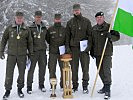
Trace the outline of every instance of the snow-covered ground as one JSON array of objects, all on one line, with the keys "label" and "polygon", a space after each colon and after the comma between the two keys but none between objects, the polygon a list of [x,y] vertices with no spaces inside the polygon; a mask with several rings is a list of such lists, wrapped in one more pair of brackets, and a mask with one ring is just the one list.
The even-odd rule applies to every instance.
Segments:
[{"label": "snow-covered ground", "polygon": [[[127,46],[127,45],[123,46],[118,46],[114,47],[113,65],[112,70],[112,81],[111,96],[111,100],[133,100],[132,98],[133,94],[133,72],[133,50],[131,49],[131,45]],[[103,100],[103,95],[98,94],[96,91],[102,87],[102,84],[100,79],[98,77],[98,79],[94,93],[93,97],[90,97],[91,92],[94,81],[96,75],[96,71],[95,60],[91,59],[90,68],[90,77],[89,94],[83,94],[82,91],[82,71],[80,66],[79,69],[79,91],[73,94],[73,100],[82,100],[80,99],[87,100]],[[49,76],[48,67],[47,69],[45,78],[46,78],[45,82],[45,86],[47,90],[47,92],[45,93],[40,92],[38,88],[38,68],[37,66],[35,72],[34,76],[33,93],[30,95],[26,93],[26,85],[23,91],[25,94],[25,96],[23,100],[47,100],[51,99],[50,97],[51,91],[49,91],[50,86],[49,85]],[[2,98],[3,95],[5,91],[4,88],[5,74],[6,66],[6,60],[0,60],[0,97]],[[17,94],[17,88],[16,83],[18,74],[17,67],[15,68],[14,77],[13,88],[10,95],[9,100],[18,100],[20,99]],[[57,73],[58,83],[56,93],[57,95],[56,100],[60,100],[63,99],[62,96],[63,92],[60,90],[59,83],[60,75],[59,68],[57,65]],[[25,80],[26,78],[28,69],[26,69]],[[24,83],[26,84],[26,82]]]}]

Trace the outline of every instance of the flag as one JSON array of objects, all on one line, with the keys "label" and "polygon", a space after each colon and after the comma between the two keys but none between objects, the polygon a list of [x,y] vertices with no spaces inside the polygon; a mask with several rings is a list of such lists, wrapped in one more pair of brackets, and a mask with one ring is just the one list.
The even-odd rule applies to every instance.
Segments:
[{"label": "flag", "polygon": [[133,48],[133,37],[132,39],[132,50]]},{"label": "flag", "polygon": [[119,0],[115,16],[113,29],[129,36],[133,37],[133,0]]}]

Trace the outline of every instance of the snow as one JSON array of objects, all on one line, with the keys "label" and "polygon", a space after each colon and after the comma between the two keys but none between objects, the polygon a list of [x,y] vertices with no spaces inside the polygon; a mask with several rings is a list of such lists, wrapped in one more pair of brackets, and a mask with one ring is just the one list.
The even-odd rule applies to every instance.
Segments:
[{"label": "snow", "polygon": [[[112,81],[111,96],[111,100],[132,100],[133,91],[132,86],[133,88],[133,78],[132,80],[133,72],[133,65],[132,67],[133,59],[133,50],[131,49],[131,45],[125,45],[123,46],[115,46],[114,49],[113,63],[112,72]],[[90,77],[89,94],[83,94],[82,91],[82,71],[80,66],[79,69],[79,91],[75,93],[73,93],[73,97],[75,97],[71,100],[82,100],[80,99],[87,100],[103,100],[103,95],[97,93],[97,90],[101,88],[102,86],[101,80],[98,77],[98,79],[94,93],[93,97],[90,97],[91,92],[96,74],[95,60],[91,59],[90,68]],[[26,93],[26,85],[25,86],[23,90],[25,96],[23,100],[48,100],[52,99],[50,97],[51,91],[49,91],[50,86],[49,85],[49,76],[48,67],[47,69],[45,78],[46,78],[45,82],[45,86],[47,90],[46,93],[42,93],[38,88],[38,67],[36,67],[35,74],[34,74],[33,93],[30,95]],[[0,85],[0,97],[2,98],[3,95],[5,91],[4,88],[5,75],[6,67],[6,60],[0,60],[0,80],[1,78]],[[18,73],[17,68],[16,66],[14,73],[14,77],[13,88],[10,95],[9,100],[18,100],[20,99],[17,94],[17,88],[16,84]],[[60,72],[59,68],[57,65],[57,70],[56,72],[58,80],[58,86],[57,84],[56,94],[57,96],[55,100],[63,100],[62,96],[63,92],[61,91],[59,86]],[[25,80],[26,78],[28,69],[26,69]],[[26,82],[24,83],[26,84]]]}]

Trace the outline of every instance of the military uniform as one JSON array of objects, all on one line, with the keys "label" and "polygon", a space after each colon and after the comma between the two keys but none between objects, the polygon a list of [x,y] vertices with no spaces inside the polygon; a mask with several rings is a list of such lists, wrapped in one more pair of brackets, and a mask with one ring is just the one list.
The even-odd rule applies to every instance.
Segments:
[{"label": "military uniform", "polygon": [[[119,40],[120,36],[118,32],[112,30],[110,33],[111,35],[107,44],[107,45],[103,59],[101,66],[101,68],[99,74],[102,81],[104,85],[103,89],[103,92],[104,91],[109,91],[110,93],[110,86],[112,82],[111,77],[112,60],[113,49],[113,45],[112,42]],[[98,24],[94,26],[93,27],[92,35],[93,39],[93,47],[91,51],[92,56],[96,58],[96,64],[98,68],[99,64],[101,57],[102,53],[105,43],[105,41],[108,36],[107,33],[108,35],[109,26],[111,26],[107,23],[105,21],[102,25],[98,25]],[[104,90],[104,89],[106,89],[108,90]]]},{"label": "military uniform", "polygon": [[[24,24],[20,26],[19,26],[15,24],[13,24],[6,28],[6,29],[3,35],[1,43],[1,49],[0,51],[3,52],[4,52],[6,44],[8,43],[8,53],[7,62],[6,71],[5,88],[7,90],[11,90],[12,88],[13,76],[14,70],[16,63],[17,63],[19,74],[17,82],[18,84],[17,83],[18,88],[23,88],[24,86],[24,77],[26,65],[26,61],[27,49],[28,49],[30,54],[33,54],[33,44],[31,34],[29,28],[24,25]],[[19,30],[18,34],[17,32],[17,26]]]},{"label": "military uniform", "polygon": [[[82,16],[82,14],[81,14],[77,16],[75,14],[74,17],[67,22],[66,31],[66,48],[67,46],[66,52],[68,53],[72,53],[72,60],[71,64],[72,66],[72,76],[73,88],[76,89],[78,88],[78,75],[79,61],[80,59],[83,75],[83,79],[81,80],[83,80],[82,84],[84,89],[86,88],[87,89],[89,78],[89,62],[90,60],[89,53],[91,46],[92,39],[91,36],[91,30],[92,28],[90,20]],[[80,49],[80,41],[82,41],[83,40],[88,40],[88,46],[85,51],[81,52]],[[76,4],[72,7],[77,8],[78,8],[79,5],[76,5]]]},{"label": "military uniform", "polygon": [[33,80],[33,76],[36,64],[38,61],[39,69],[39,86],[42,85],[44,85],[45,75],[47,61],[46,50],[46,43],[45,38],[47,31],[47,30],[43,22],[39,25],[36,25],[34,21],[33,23],[30,27],[31,33],[33,40],[33,47],[34,55],[30,57],[31,61],[31,65],[29,71],[28,70],[27,82],[27,86],[31,86],[32,87]]},{"label": "military uniform", "polygon": [[[58,61],[61,73],[60,83],[60,87],[63,88],[63,78],[62,76],[63,72],[62,74],[63,63],[60,59],[59,46],[61,46],[65,45],[65,28],[60,24],[62,23],[53,23],[55,24],[48,29],[47,38],[46,38],[49,45],[49,58],[48,65],[50,76],[50,78],[56,78],[56,69],[57,59]],[[57,18],[59,16],[61,16],[57,14]],[[56,15],[55,16],[56,18]]]}]

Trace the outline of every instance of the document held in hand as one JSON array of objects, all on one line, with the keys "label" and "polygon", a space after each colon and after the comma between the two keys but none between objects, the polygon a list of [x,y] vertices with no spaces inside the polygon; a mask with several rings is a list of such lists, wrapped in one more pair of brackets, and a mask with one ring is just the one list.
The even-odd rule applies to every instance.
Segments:
[{"label": "document held in hand", "polygon": [[29,71],[31,65],[31,61],[32,60],[28,59],[27,58],[26,65]]},{"label": "document held in hand", "polygon": [[80,49],[81,53],[83,50],[84,52],[87,47],[88,45],[88,40],[82,40],[84,41],[80,41]]},{"label": "document held in hand", "polygon": [[59,51],[60,55],[61,55],[65,54],[65,45],[61,46],[59,46]]}]

